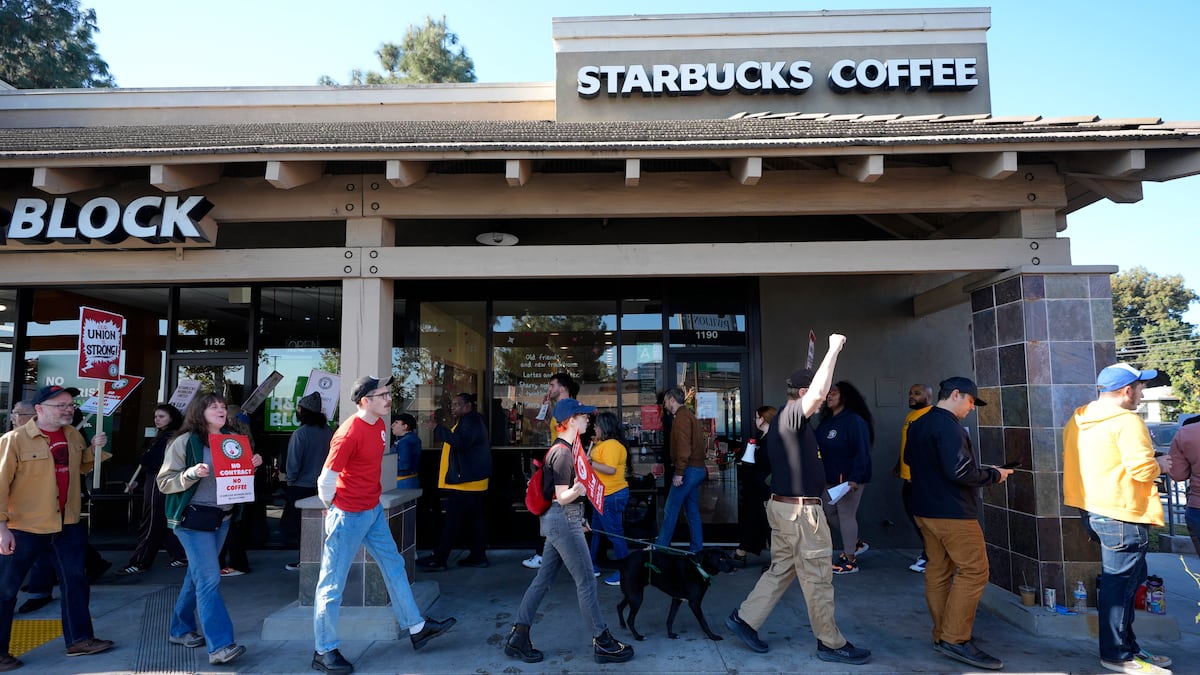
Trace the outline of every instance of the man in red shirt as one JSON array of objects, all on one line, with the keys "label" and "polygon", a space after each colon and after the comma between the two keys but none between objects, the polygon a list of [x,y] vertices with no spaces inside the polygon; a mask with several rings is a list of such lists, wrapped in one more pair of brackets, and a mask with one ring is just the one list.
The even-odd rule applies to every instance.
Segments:
[{"label": "man in red shirt", "polygon": [[338,428],[332,439],[329,453],[317,482],[318,495],[327,507],[324,527],[326,534],[314,605],[316,648],[311,666],[316,670],[343,674],[353,672],[353,665],[340,654],[337,627],[342,591],[351,565],[360,547],[365,546],[380,568],[399,625],[408,629],[414,649],[420,649],[431,639],[450,629],[457,621],[453,618],[439,621],[422,617],[407,579],[403,557],[399,554],[380,503],[382,458],[387,446],[387,422],[391,409],[390,377],[382,381],[372,376],[364,376],[354,383],[351,394],[358,410]]},{"label": "man in red shirt", "polygon": [[[55,551],[48,558],[62,586],[63,635],[69,656],[96,654],[113,647],[112,641],[95,639],[89,609],[89,584],[83,568],[88,534],[80,521],[81,499],[80,475],[92,469],[95,452],[71,424],[75,408],[72,393],[61,386],[51,385],[42,388],[31,398],[37,417],[0,437],[0,651],[0,671],[14,670],[23,664],[9,653],[14,607],[19,587],[34,561],[46,551]],[[102,431],[93,438],[94,447],[102,447],[108,439]]]}]

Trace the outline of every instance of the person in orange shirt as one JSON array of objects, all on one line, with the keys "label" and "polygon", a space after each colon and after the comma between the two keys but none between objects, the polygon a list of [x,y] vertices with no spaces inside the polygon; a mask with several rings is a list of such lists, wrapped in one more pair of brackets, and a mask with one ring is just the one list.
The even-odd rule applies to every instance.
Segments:
[{"label": "person in orange shirt", "polygon": [[912,491],[910,467],[905,459],[905,452],[908,430],[911,424],[932,409],[933,391],[930,385],[917,383],[911,386],[908,395],[908,404],[910,411],[906,416],[901,430],[899,456],[892,473],[902,480],[901,499],[908,519],[922,544],[922,550],[917,559],[909,568],[912,572],[925,573],[927,558],[920,529],[917,525],[912,510]]}]

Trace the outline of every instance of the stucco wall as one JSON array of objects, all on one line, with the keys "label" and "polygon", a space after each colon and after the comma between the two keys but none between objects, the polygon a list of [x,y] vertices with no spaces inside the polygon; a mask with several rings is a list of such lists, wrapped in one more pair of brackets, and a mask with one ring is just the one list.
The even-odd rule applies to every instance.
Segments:
[{"label": "stucco wall", "polygon": [[[860,538],[889,547],[920,547],[919,540],[906,521],[900,499],[900,481],[890,473],[898,454],[899,430],[907,411],[907,388],[917,382],[930,384],[936,390],[938,381],[953,375],[973,376],[970,307],[966,300],[956,307],[917,319],[912,316],[911,297],[951,279],[944,275],[893,275],[885,276],[815,276],[763,278],[761,282],[763,397],[754,400],[777,406],[784,400],[784,380],[794,369],[803,365],[807,350],[807,336],[810,328],[817,333],[815,364],[819,364],[827,348],[829,333],[839,332],[847,336],[847,344],[840,357],[833,380],[847,380],[861,390],[875,418],[876,441],[873,450],[873,479],[863,498],[859,513]],[[973,414],[966,421],[976,439],[976,418]],[[884,526],[885,519],[896,525]]]}]

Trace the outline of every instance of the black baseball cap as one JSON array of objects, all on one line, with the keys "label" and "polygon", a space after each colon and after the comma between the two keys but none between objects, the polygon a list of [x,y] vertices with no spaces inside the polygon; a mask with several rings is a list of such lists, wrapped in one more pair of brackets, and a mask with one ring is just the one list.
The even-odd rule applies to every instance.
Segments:
[{"label": "black baseball cap", "polygon": [[987,402],[979,398],[977,387],[973,380],[965,377],[951,377],[941,382],[939,386],[942,392],[948,393],[957,390],[962,394],[970,394],[973,398],[977,407],[987,406]]},{"label": "black baseball cap", "polygon": [[352,400],[357,404],[365,396],[375,389],[382,387],[389,387],[393,381],[391,377],[381,380],[374,376],[368,375],[359,378],[354,384],[351,393]]},{"label": "black baseball cap", "polygon": [[69,394],[73,398],[79,396],[80,390],[73,387],[64,387],[57,385],[48,385],[40,389],[36,392],[31,400],[32,405],[39,405],[55,397],[65,393]]},{"label": "black baseball cap", "polygon": [[811,369],[799,369],[794,372],[787,378],[786,383],[787,387],[797,389],[808,388],[812,382],[814,374]]}]

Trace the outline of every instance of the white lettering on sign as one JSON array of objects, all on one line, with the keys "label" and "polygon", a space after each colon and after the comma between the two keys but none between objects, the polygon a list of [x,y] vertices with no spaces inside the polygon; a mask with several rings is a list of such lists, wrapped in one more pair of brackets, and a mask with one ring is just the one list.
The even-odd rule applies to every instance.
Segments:
[{"label": "white lettering on sign", "polygon": [[[693,96],[705,93],[723,95],[735,89],[746,94],[775,93],[803,93],[813,86],[812,61],[748,60],[743,62],[670,64],[584,65],[577,72],[577,93],[581,98],[590,99],[605,94],[610,97],[651,96]],[[892,90],[965,91],[978,86],[977,58],[932,58],[837,60],[826,77],[830,89],[840,93],[855,91],[867,92]]]},{"label": "white lettering on sign", "polygon": [[204,196],[145,196],[134,199],[123,208],[112,197],[96,197],[79,206],[64,197],[55,198],[51,203],[39,198],[20,198],[16,200],[12,214],[4,231],[0,231],[0,245],[9,240],[32,244],[55,242],[85,244],[95,241],[116,244],[133,237],[153,244],[190,241],[209,243],[209,236],[198,224],[214,206]]},{"label": "white lettering on sign", "polygon": [[914,58],[910,59],[866,59],[857,62],[850,59],[839,60],[831,68],[828,79],[831,88],[836,92],[890,90],[901,89],[907,91],[922,89],[933,91],[962,91],[971,89],[979,84],[976,71],[977,58]]},{"label": "white lettering on sign", "polygon": [[809,61],[746,61],[741,63],[707,64],[690,63],[681,65],[657,64],[647,67],[640,64],[625,65],[583,66],[577,72],[579,96],[592,99],[603,93],[613,97],[618,96],[628,97],[637,94],[652,96],[666,94],[670,96],[697,95],[706,91],[719,95],[727,93],[736,87],[745,93],[754,93],[776,91],[796,93],[809,88],[813,82]]}]

